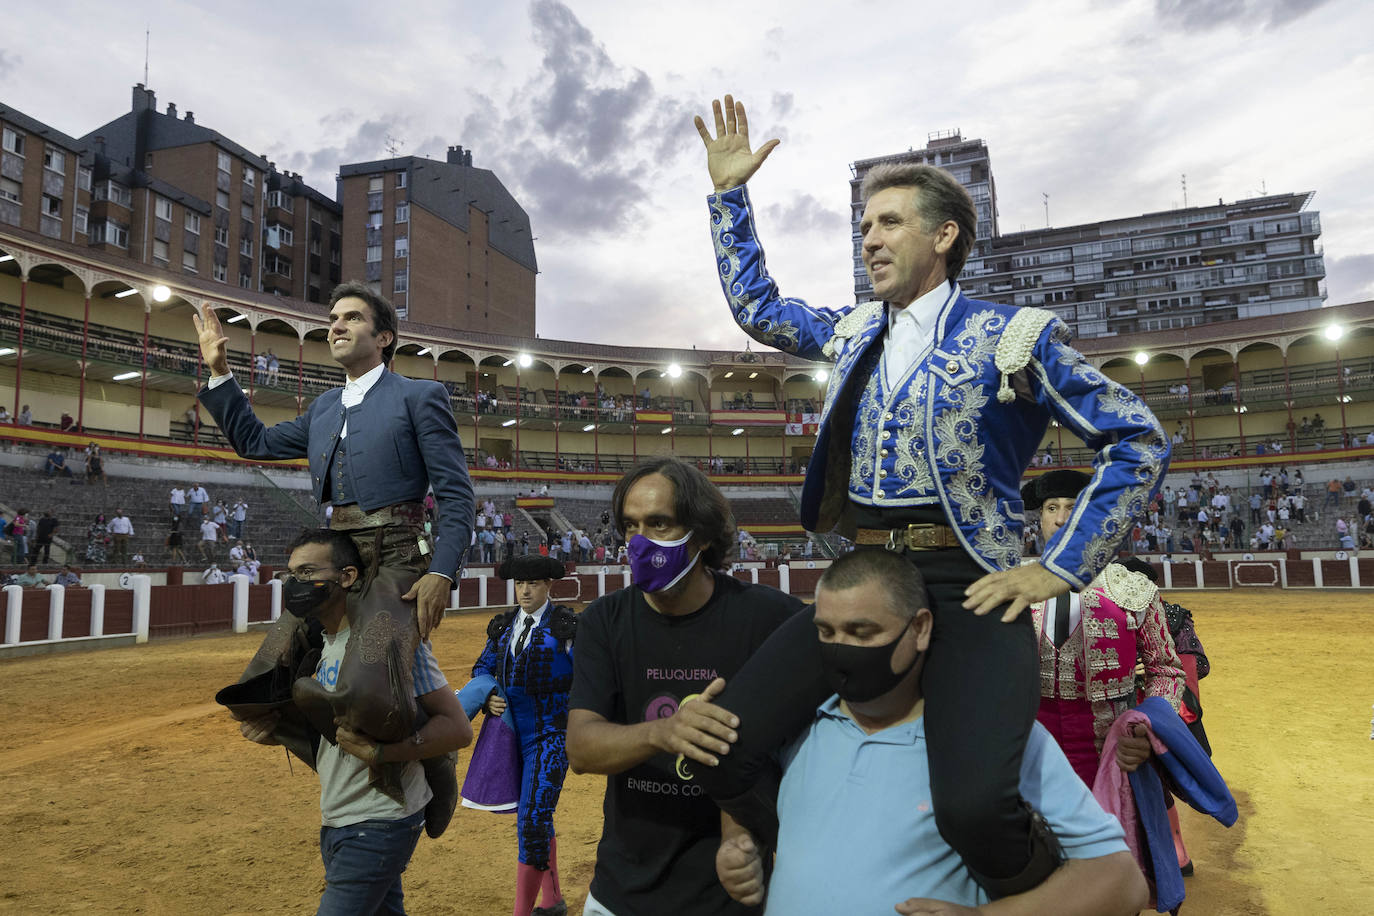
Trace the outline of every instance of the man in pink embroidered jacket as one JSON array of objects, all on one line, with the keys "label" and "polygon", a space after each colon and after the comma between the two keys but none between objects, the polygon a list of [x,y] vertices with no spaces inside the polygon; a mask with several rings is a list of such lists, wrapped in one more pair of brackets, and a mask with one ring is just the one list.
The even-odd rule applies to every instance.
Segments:
[{"label": "man in pink embroidered jacket", "polygon": [[[1186,678],[1170,634],[1163,602],[1151,577],[1122,563],[1114,561],[1084,591],[1065,595],[1031,605],[1041,662],[1041,698],[1037,718],[1051,732],[1084,782],[1092,787],[1105,737],[1118,716],[1136,705],[1136,667],[1144,666],[1144,694],[1163,698],[1178,710]],[[1075,470],[1058,470],[1041,476],[1024,485],[1022,494],[1027,510],[1039,509],[1043,535],[1049,539],[1072,513],[1077,497],[1091,477]],[[1125,742],[1128,749],[1142,742]]]}]

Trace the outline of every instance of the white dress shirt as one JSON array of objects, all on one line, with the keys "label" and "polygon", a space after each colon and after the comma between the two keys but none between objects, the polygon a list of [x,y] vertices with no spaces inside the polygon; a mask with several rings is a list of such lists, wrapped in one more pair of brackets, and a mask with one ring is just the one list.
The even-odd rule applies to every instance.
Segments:
[{"label": "white dress shirt", "polygon": [[531,636],[526,637],[525,644],[528,645],[534,628],[538,626],[551,604],[551,600],[545,603],[538,611],[533,614],[528,613],[521,609],[514,622],[513,636],[509,648],[510,655],[514,658],[517,654],[516,647],[528,621],[533,621],[530,630]]},{"label": "white dress shirt", "polygon": [[928,346],[932,344],[936,325],[940,311],[949,297],[951,290],[950,282],[946,280],[904,308],[889,307],[889,327],[883,354],[888,386],[894,386],[904,377],[907,371]]},{"label": "white dress shirt", "polygon": [[[1042,625],[1044,634],[1052,642],[1056,631],[1055,627],[1058,611],[1058,598],[1055,597],[1046,602]],[[1068,593],[1070,603],[1068,628],[1066,632],[1071,635],[1081,622],[1081,609],[1079,592]]]}]

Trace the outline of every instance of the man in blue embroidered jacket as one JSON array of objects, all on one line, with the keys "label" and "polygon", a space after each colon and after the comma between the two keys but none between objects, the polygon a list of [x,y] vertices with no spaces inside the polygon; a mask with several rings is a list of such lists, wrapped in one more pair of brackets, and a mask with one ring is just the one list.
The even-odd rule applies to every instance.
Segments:
[{"label": "man in blue embroidered jacket", "polygon": [[[876,300],[828,311],[782,296],[766,271],[745,183],[777,145],[776,139],[751,150],[743,105],[714,103],[715,136],[696,118],[715,192],[709,200],[718,272],[733,318],[755,340],[807,359],[834,361],[801,500],[801,522],[810,531],[838,530],[861,548],[888,548],[908,555],[926,577],[936,621],[934,640],[941,648],[924,672],[932,786],[938,828],[994,898],[1038,885],[1058,863],[1052,836],[1019,798],[1016,776],[1037,705],[1038,665],[1027,606],[1092,582],[1145,507],[1168,465],[1169,440],[1141,400],[1094,369],[1069,345],[1070,331],[1052,312],[970,300],[955,282],[973,243],[977,213],[966,192],[943,170],[915,165],[875,167],[865,179],[862,255]],[[718,700],[745,723],[725,765],[698,777],[716,799],[767,839],[772,829],[755,821],[767,805],[747,796],[769,754],[800,729],[828,691],[817,674],[807,703],[779,700],[769,684],[819,669],[805,614],[739,673]],[[1049,542],[1039,563],[1020,566],[1023,523],[1018,483],[1053,418],[1097,450],[1091,479],[1071,519]]]}]

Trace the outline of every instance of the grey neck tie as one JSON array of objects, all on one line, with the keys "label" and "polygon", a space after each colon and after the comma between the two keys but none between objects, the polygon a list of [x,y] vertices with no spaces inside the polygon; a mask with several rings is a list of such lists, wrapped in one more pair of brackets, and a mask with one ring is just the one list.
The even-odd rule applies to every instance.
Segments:
[{"label": "grey neck tie", "polygon": [[1069,636],[1070,612],[1070,594],[1066,593],[1056,597],[1056,605],[1055,624],[1053,638],[1056,648],[1062,647]]}]

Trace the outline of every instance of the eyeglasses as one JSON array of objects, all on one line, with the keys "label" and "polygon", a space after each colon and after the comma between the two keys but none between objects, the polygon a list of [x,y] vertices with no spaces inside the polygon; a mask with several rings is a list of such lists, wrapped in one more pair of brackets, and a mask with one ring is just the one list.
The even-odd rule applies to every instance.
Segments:
[{"label": "eyeglasses", "polygon": [[282,582],[291,581],[303,582],[318,581],[318,573],[325,570],[337,569],[337,567],[330,566],[318,567],[306,566],[293,570],[289,570],[276,573],[274,578]]}]

